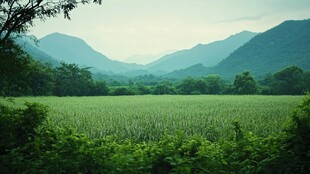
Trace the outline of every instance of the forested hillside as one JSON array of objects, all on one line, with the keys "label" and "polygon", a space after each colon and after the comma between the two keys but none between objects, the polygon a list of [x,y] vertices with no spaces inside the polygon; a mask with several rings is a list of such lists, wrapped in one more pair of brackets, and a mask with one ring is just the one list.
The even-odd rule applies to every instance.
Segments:
[{"label": "forested hillside", "polygon": [[25,51],[34,59],[39,61],[43,63],[49,63],[53,65],[53,66],[57,66],[60,65],[60,62],[56,59],[39,49],[36,45],[33,39],[29,37],[22,37],[17,39],[17,42],[23,49]]},{"label": "forested hillside", "polygon": [[255,76],[260,76],[269,73],[273,73],[291,65],[296,65],[306,70],[310,70],[310,20],[303,20],[301,21],[287,21],[265,32],[258,35],[246,44],[242,46],[212,69],[208,73],[216,73],[226,78],[232,78],[237,73],[247,70],[251,72]]},{"label": "forested hillside", "polygon": [[242,32],[238,33],[227,38],[225,40],[217,41],[207,44],[199,44],[192,48],[191,49],[178,51],[174,53],[163,56],[162,58],[154,62],[147,65],[146,66],[149,71],[162,71],[169,72],[185,68],[192,66],[196,64],[202,64],[208,67],[217,65],[220,61],[227,57],[228,55],[248,41],[256,35],[256,33],[245,31]]},{"label": "forested hillside", "polygon": [[52,56],[60,61],[64,61],[68,63],[72,63],[77,64],[81,66],[87,67],[91,67],[97,69],[97,71],[119,73],[137,69],[141,66],[134,64],[128,64],[117,61],[112,60],[100,53],[91,48],[86,42],[79,38],[58,33],[53,33],[39,40],[39,49]]}]

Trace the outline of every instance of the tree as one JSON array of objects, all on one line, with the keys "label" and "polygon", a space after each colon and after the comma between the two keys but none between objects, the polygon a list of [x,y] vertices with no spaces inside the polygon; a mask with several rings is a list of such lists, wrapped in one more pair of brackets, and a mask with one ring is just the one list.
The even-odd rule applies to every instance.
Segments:
[{"label": "tree", "polygon": [[205,79],[206,85],[206,89],[208,94],[221,94],[223,92],[224,88],[224,83],[219,75],[208,75]]},{"label": "tree", "polygon": [[176,93],[175,88],[172,83],[172,82],[165,80],[161,82],[155,86],[154,90],[154,94],[159,95],[170,94],[174,94]]},{"label": "tree", "polygon": [[34,25],[33,21],[37,19],[44,21],[49,18],[54,17],[63,12],[65,18],[70,19],[69,13],[80,4],[86,4],[91,2],[101,4],[101,0],[83,0],[79,1],[75,0],[0,0],[0,71],[0,91],[2,95],[18,95],[18,93],[25,95],[28,90],[28,88],[25,83],[24,76],[28,74],[23,72],[28,70],[31,58],[15,43],[15,37],[18,37],[27,33],[30,27]]},{"label": "tree", "polygon": [[[47,18],[56,17],[58,14],[63,13],[65,18],[70,19],[70,12],[80,4],[86,4],[91,2],[91,0],[80,0],[82,1],[74,0],[0,0],[0,46],[9,40],[12,40],[12,33],[16,36],[27,33],[30,27],[34,26],[33,19],[39,19],[44,22]],[[93,3],[101,4],[102,0],[92,0]]]},{"label": "tree", "polygon": [[275,80],[273,74],[271,73],[266,74],[261,80],[258,81],[258,82],[260,86],[260,90],[261,90],[260,94],[264,95],[268,95],[273,94],[273,91],[272,87],[274,83]]},{"label": "tree", "polygon": [[29,92],[28,95],[40,96],[45,95],[53,95],[53,92],[55,83],[54,74],[54,70],[51,66],[45,65],[37,61],[32,61],[30,64],[29,69],[27,75],[27,79],[24,80],[27,82],[29,88]]},{"label": "tree", "polygon": [[310,92],[310,71],[306,71],[308,72],[304,72],[303,79],[303,93],[305,93]]},{"label": "tree", "polygon": [[129,95],[134,95],[135,93],[130,89],[126,87],[118,87],[117,89],[116,87],[112,93],[112,95],[118,96]]},{"label": "tree", "polygon": [[303,85],[303,81],[306,81],[306,79],[304,79],[304,73],[302,69],[296,66],[293,66],[286,68],[274,74],[275,83],[274,84],[274,93],[277,94],[284,94],[299,95],[303,93]]},{"label": "tree", "polygon": [[93,82],[89,68],[79,68],[78,65],[74,64],[69,64],[62,62],[61,61],[61,66],[57,68],[56,69],[56,76],[55,91],[55,95],[60,96],[82,96],[89,95],[91,94],[91,90],[93,87]]},{"label": "tree", "polygon": [[182,94],[188,95],[193,93],[197,93],[196,80],[192,78],[187,78],[183,80],[182,80],[178,86],[176,87],[179,89],[179,93]]},{"label": "tree", "polygon": [[185,95],[194,94],[207,94],[207,84],[205,80],[201,78],[197,79],[189,78],[185,78],[187,79],[182,80],[177,87],[179,91],[180,94],[187,94]]},{"label": "tree", "polygon": [[141,95],[150,94],[151,92],[149,88],[144,85],[140,82],[139,83],[138,82],[134,88],[136,94]]},{"label": "tree", "polygon": [[92,91],[92,95],[97,96],[105,96],[109,94],[109,89],[105,81],[97,81],[94,83],[94,87],[93,87],[94,89]]},{"label": "tree", "polygon": [[207,82],[202,78],[201,79],[197,79],[195,82],[195,87],[196,89],[193,94],[207,94],[208,92],[207,86]]},{"label": "tree", "polygon": [[234,94],[255,94],[257,90],[256,85],[256,83],[254,79],[247,70],[241,74],[237,74],[235,78],[233,86],[233,90]]},{"label": "tree", "polygon": [[27,88],[25,81],[30,64],[31,60],[31,58],[17,45],[13,42],[7,42],[1,46],[0,49],[0,90],[2,95],[7,96],[5,95],[14,96],[19,95],[26,92]]}]

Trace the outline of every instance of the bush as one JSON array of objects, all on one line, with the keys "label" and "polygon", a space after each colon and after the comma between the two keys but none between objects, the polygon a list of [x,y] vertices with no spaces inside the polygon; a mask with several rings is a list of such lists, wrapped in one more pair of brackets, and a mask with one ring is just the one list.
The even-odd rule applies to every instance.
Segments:
[{"label": "bush", "polygon": [[308,92],[308,94],[301,105],[299,105],[297,109],[293,112],[290,124],[286,130],[287,136],[284,143],[287,144],[286,150],[292,154],[294,158],[294,159],[291,164],[291,171],[289,172],[296,173],[310,173],[310,95]]},{"label": "bush", "polygon": [[14,109],[0,104],[0,173],[22,173],[23,169],[20,164],[27,163],[27,161],[31,161],[32,159],[28,159],[28,157],[32,152],[33,143],[38,135],[37,131],[42,123],[46,120],[47,114],[47,107],[41,105],[36,103],[25,103],[26,108],[22,109]]},{"label": "bush", "polygon": [[112,90],[112,95],[116,96],[131,95],[135,95],[134,91],[133,91],[130,89],[126,87],[117,87],[119,88],[115,88],[113,92]]},{"label": "bush", "polygon": [[22,147],[27,143],[32,141],[36,135],[36,130],[45,120],[47,116],[47,107],[41,105],[36,103],[30,104],[32,103],[25,103],[26,109],[15,109],[9,108],[3,105],[0,105],[0,154],[3,154],[12,149],[18,147]]}]

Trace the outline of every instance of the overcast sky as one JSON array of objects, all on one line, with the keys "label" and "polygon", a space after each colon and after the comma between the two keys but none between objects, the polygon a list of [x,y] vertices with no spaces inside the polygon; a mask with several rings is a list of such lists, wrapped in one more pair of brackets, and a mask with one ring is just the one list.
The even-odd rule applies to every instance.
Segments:
[{"label": "overcast sky", "polygon": [[214,41],[224,39],[233,34],[246,30],[257,32],[262,32],[271,28],[286,20],[297,20],[310,18],[310,0],[103,0],[102,5],[81,5],[71,13],[71,21],[65,20],[62,15],[52,19],[48,19],[45,23],[36,21],[36,26],[32,28],[30,33],[39,38],[54,32],[58,32],[78,37],[84,40],[92,47],[112,59],[119,60],[123,60],[133,55],[144,55],[151,54],[155,55],[170,50],[177,50],[190,48],[199,43],[205,44]]}]

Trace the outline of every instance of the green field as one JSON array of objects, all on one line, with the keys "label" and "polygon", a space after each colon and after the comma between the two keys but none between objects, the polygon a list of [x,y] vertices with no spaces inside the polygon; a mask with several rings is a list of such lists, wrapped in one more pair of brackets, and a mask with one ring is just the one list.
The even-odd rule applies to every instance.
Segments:
[{"label": "green field", "polygon": [[[261,136],[267,136],[272,133],[276,133],[282,129],[291,112],[301,101],[304,96],[218,96],[200,95],[196,96],[123,96],[115,97],[111,96],[103,97],[26,97],[14,98],[15,104],[8,105],[22,106],[23,102],[38,102],[50,107],[50,124],[62,127],[68,127],[94,138],[98,138],[108,135],[115,135],[118,139],[128,138],[139,141],[144,140],[157,140],[165,134],[172,134],[180,130],[184,131],[188,135],[197,135],[205,137],[212,141],[233,136],[232,122],[239,121],[243,129],[247,131],[251,131]],[[2,102],[9,103],[4,101],[2,98]]]}]

